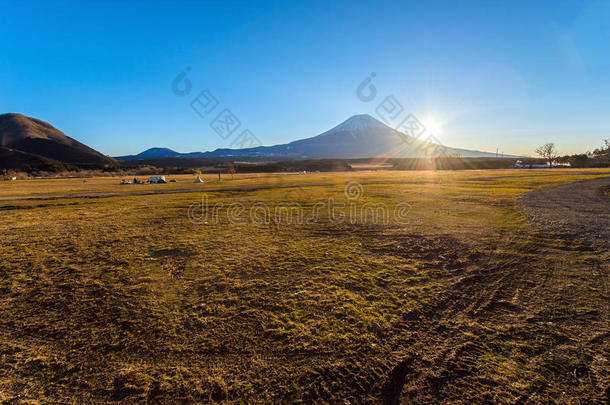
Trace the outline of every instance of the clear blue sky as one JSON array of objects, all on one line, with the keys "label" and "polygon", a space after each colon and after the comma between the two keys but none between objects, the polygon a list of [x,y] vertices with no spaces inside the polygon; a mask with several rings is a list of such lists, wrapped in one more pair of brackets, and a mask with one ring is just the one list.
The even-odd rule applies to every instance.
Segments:
[{"label": "clear blue sky", "polygon": [[[327,2],[154,2],[18,2],[1,0],[0,9],[0,112],[18,112],[45,120],[77,139],[109,155],[136,153],[153,146],[166,146],[183,152],[209,150],[230,145],[209,127],[210,118],[202,120],[189,106],[191,99],[204,89],[209,89],[220,103],[218,108],[228,108],[267,146],[318,134],[357,113],[374,113],[376,102],[392,94],[406,109],[434,128],[440,141],[450,146],[528,155],[541,143],[554,141],[563,154],[594,149],[610,136],[610,0],[594,1]],[[367,104],[356,97],[356,88],[372,71],[379,96]],[[171,91],[172,80],[188,66],[193,89],[190,95],[179,97]]]}]

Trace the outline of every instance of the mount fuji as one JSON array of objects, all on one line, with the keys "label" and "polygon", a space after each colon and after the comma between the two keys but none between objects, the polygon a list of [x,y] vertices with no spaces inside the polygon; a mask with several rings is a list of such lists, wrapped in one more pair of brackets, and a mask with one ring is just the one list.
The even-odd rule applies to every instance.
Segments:
[{"label": "mount fuji", "polygon": [[[159,157],[219,158],[236,157],[242,158],[253,157],[286,158],[296,159],[351,158],[372,158],[376,157],[397,158],[441,156],[468,157],[497,157],[495,153],[449,147],[439,144],[435,137],[425,134],[418,138],[413,137],[392,128],[367,114],[353,116],[329,130],[316,136],[283,144],[271,146],[263,146],[241,149],[231,149],[223,148],[208,152],[177,153],[167,148],[168,155]],[[117,159],[145,159],[148,151],[139,155],[121,157]],[[155,152],[162,152],[162,148],[154,148]]]}]

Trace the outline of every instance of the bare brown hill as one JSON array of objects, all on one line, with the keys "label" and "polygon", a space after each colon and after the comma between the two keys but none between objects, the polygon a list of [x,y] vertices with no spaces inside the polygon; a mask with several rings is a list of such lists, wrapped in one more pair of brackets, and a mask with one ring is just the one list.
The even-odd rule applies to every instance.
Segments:
[{"label": "bare brown hill", "polygon": [[62,132],[46,122],[19,114],[10,113],[0,115],[0,151],[3,158],[0,164],[3,168],[18,169],[35,168],[51,164],[66,164],[84,167],[97,167],[112,166],[118,164],[115,160],[69,137]]}]

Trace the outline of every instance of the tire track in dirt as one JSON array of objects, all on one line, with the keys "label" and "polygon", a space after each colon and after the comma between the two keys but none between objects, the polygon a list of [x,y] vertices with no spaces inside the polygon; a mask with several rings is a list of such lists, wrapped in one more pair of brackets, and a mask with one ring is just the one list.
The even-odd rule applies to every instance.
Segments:
[{"label": "tire track in dirt", "polygon": [[[610,371],[602,359],[607,357],[610,337],[608,331],[609,308],[603,304],[608,298],[603,274],[607,275],[609,264],[603,260],[592,263],[568,263],[549,259],[541,252],[550,249],[564,250],[553,245],[554,239],[541,234],[522,237],[502,234],[489,248],[480,245],[481,255],[470,258],[465,268],[455,274],[439,271],[437,276],[447,281],[447,292],[413,316],[406,329],[414,332],[411,345],[404,348],[387,378],[381,397],[384,404],[415,403],[523,403],[544,401],[553,398],[561,402],[606,403],[610,387]],[[574,245],[564,249],[582,250],[581,246]],[[586,247],[594,255],[599,251]],[[585,271],[588,264],[592,271]]]}]

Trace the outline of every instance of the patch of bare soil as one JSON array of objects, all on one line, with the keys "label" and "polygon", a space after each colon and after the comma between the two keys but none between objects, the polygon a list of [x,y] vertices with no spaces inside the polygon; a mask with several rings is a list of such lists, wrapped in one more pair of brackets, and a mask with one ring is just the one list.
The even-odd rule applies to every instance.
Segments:
[{"label": "patch of bare soil", "polygon": [[519,207],[529,221],[542,230],[549,232],[556,232],[572,238],[586,240],[609,249],[610,245],[610,198],[604,192],[610,185],[610,177],[576,182],[553,187],[538,189],[519,196],[517,200]]}]

